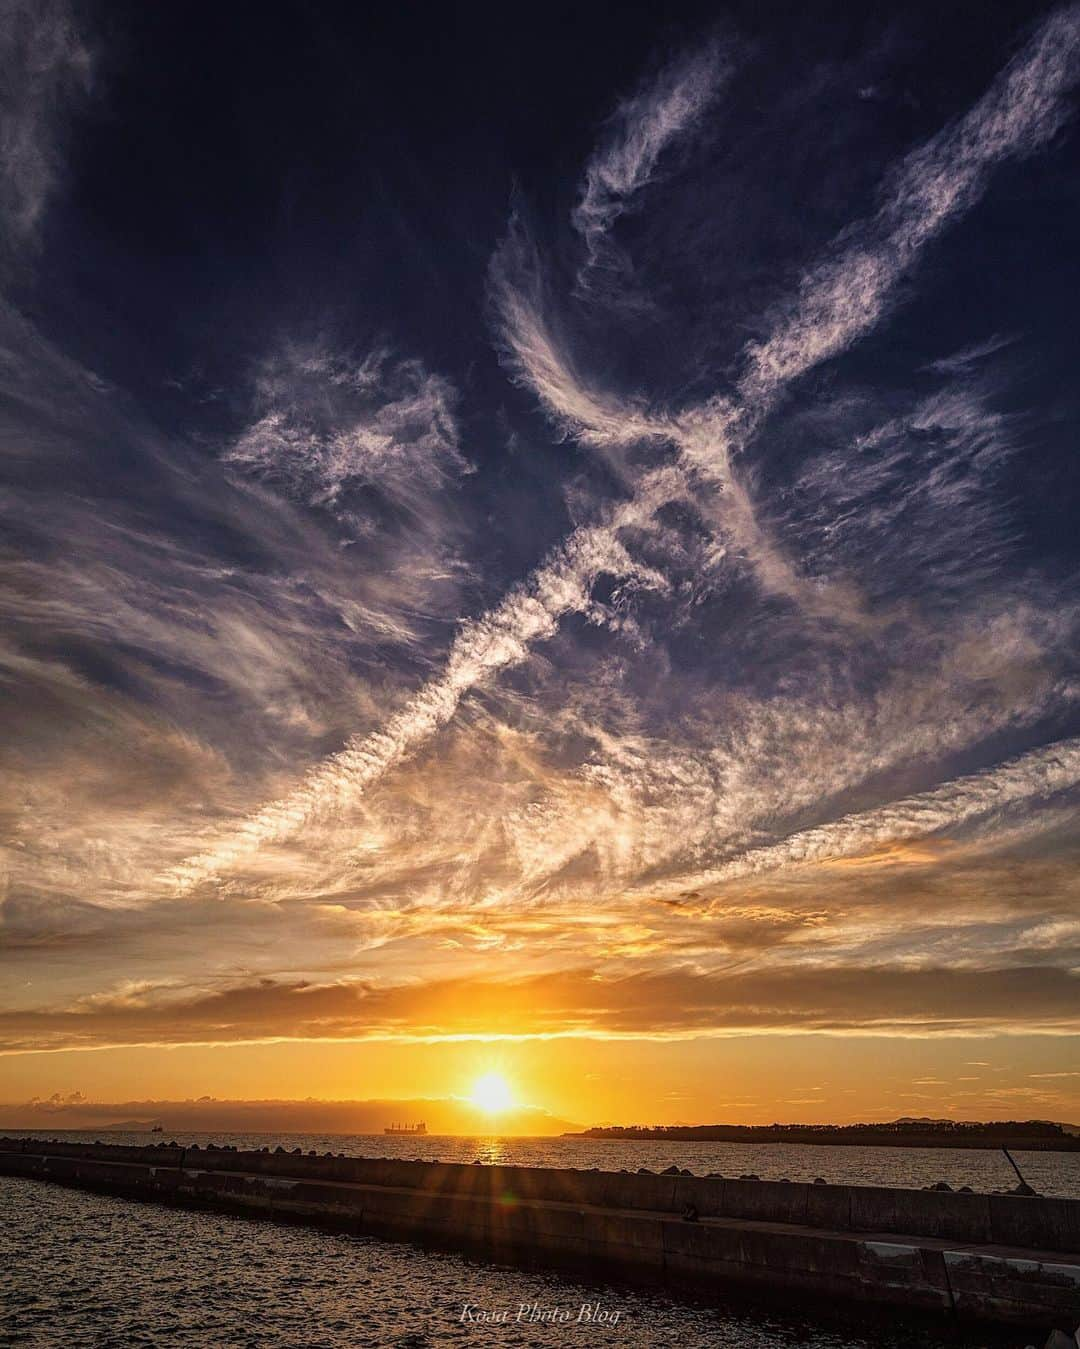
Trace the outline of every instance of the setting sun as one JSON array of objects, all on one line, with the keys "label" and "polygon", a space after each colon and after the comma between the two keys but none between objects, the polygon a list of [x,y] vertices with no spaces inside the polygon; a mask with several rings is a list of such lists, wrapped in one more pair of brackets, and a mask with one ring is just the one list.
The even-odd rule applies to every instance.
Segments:
[{"label": "setting sun", "polygon": [[512,1104],[512,1094],[510,1086],[506,1079],[499,1073],[487,1073],[477,1079],[473,1086],[471,1099],[476,1106],[488,1113],[495,1114],[507,1110]]}]

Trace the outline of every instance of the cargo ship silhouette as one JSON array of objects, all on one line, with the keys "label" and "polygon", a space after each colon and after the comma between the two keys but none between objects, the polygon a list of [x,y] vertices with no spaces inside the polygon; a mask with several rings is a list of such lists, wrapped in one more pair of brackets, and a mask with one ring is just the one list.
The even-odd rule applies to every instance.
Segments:
[{"label": "cargo ship silhouette", "polygon": [[394,1125],[384,1128],[384,1134],[389,1135],[407,1135],[411,1136],[426,1135],[427,1131],[425,1122],[421,1121],[413,1127],[402,1125]]}]

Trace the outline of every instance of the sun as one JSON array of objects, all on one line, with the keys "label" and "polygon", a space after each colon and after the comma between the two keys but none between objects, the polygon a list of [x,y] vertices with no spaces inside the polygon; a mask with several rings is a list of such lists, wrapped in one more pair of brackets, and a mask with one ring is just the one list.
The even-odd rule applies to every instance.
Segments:
[{"label": "sun", "polygon": [[497,1114],[509,1109],[513,1102],[511,1087],[505,1078],[500,1073],[490,1072],[481,1076],[474,1082],[471,1095],[472,1102],[479,1108],[489,1114]]}]

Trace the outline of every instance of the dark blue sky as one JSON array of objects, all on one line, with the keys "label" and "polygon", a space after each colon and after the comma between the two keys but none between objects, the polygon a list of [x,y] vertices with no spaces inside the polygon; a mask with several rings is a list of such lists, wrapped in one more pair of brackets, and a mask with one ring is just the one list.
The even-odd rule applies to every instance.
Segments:
[{"label": "dark blue sky", "polygon": [[[528,488],[558,517],[549,489],[569,457],[552,454],[532,400],[508,388],[492,339],[484,278],[514,202],[543,238],[560,281],[572,277],[576,237],[568,225],[583,164],[610,110],[666,59],[713,37],[739,61],[710,134],[698,138],[681,182],[674,163],[622,224],[652,310],[630,325],[594,309],[565,317],[578,362],[594,377],[676,403],[716,392],[809,257],[872,204],[884,170],[900,155],[966,109],[1038,19],[1030,5],[868,7],[674,6],[658,21],[651,7],[568,7],[519,13],[478,5],[460,14],[430,6],[382,13],[360,6],[118,6],[82,18],[94,62],[93,92],[65,128],[65,178],[41,227],[41,253],[32,276],[17,276],[43,328],[99,374],[128,391],[164,429],[220,440],[245,424],[253,369],[284,335],[320,334],[358,350],[383,341],[406,348],[466,390],[472,459],[498,475],[505,466],[506,423],[529,437],[540,463]],[[973,331],[1038,334],[1042,349],[1012,393],[1018,406],[1037,401],[1060,423],[1074,420],[1067,375],[1077,364],[1070,298],[1075,289],[1076,182],[1067,132],[1051,158],[1000,170],[979,212],[956,222],[921,265],[921,283],[882,332],[847,355],[854,374],[909,384],[916,361],[966,345]],[[1071,549],[1060,432],[1051,457],[1032,463],[1052,516],[1030,521],[1046,547]],[[558,538],[565,521],[552,518],[548,535],[499,540],[508,569],[530,565],[535,546]]]}]

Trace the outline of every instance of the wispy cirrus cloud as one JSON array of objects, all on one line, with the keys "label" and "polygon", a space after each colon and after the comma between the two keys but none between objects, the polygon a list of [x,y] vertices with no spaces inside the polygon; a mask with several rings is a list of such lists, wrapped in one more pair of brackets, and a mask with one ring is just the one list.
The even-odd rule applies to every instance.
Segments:
[{"label": "wispy cirrus cloud", "polygon": [[[560,427],[588,445],[624,446],[645,440],[668,442],[694,477],[686,495],[699,498],[718,486],[723,496],[712,509],[721,532],[754,569],[766,589],[851,620],[861,617],[861,604],[844,582],[808,583],[762,523],[738,459],[783,391],[814,367],[844,351],[879,324],[900,282],[937,234],[978,199],[995,164],[1034,153],[1052,137],[1068,114],[1067,96],[1080,73],[1080,14],[1069,6],[1049,18],[967,114],[904,158],[885,178],[878,213],[843,230],[823,259],[804,272],[797,294],[776,307],[771,336],[749,344],[733,395],[721,395],[676,414],[649,408],[643,397],[622,398],[582,379],[557,333],[554,301],[535,246],[516,223],[492,264],[492,294],[512,370],[535,394]],[[706,86],[691,78],[690,88],[700,91]]]},{"label": "wispy cirrus cloud", "polygon": [[578,273],[578,288],[587,290],[596,279],[590,275],[595,269],[619,273],[625,266],[625,260],[610,238],[611,230],[621,215],[633,209],[635,196],[654,181],[663,156],[695,130],[716,99],[733,63],[717,39],[669,62],[635,94],[620,103],[610,119],[601,142],[586,165],[580,198],[572,214],[572,223],[583,239],[587,259]]},{"label": "wispy cirrus cloud", "polygon": [[446,488],[473,468],[463,454],[456,412],[457,392],[446,378],[428,372],[419,361],[396,359],[388,349],[378,346],[356,363],[322,343],[286,346],[284,352],[267,361],[255,381],[256,420],[225,450],[224,462],[314,506],[321,506],[361,529],[370,528],[371,499],[360,499],[358,511],[351,498],[369,488],[381,492],[388,506],[402,510],[413,524],[423,522],[423,497]]},{"label": "wispy cirrus cloud", "polygon": [[768,338],[751,346],[739,386],[743,398],[755,404],[768,399],[802,374],[841,351],[880,320],[899,280],[929,243],[957,214],[970,208],[985,189],[989,172],[1002,161],[1031,155],[1048,142],[1070,113],[1067,97],[1080,75],[1080,10],[1067,5],[1049,16],[971,110],[903,159],[886,178],[877,214],[843,232],[830,255],[805,272],[798,295]]},{"label": "wispy cirrus cloud", "polygon": [[669,420],[652,412],[643,401],[591,386],[578,372],[563,335],[557,329],[555,297],[536,244],[519,216],[512,216],[506,236],[490,261],[487,289],[504,360],[512,376],[532,392],[561,433],[587,445],[611,449],[644,440],[668,440],[673,432]]},{"label": "wispy cirrus cloud", "polygon": [[[721,517],[736,547],[752,560],[767,589],[804,599],[820,612],[820,588],[803,579],[762,527],[748,491],[732,468],[734,451],[786,385],[855,341],[877,322],[896,282],[950,217],[975,200],[991,165],[1010,155],[1029,153],[1055,132],[1064,115],[1064,98],[1079,70],[1080,17],[1067,9],[1046,22],[968,115],[907,158],[888,180],[885,201],[874,219],[845,233],[832,256],[806,273],[799,294],[768,340],[751,346],[737,387],[742,404],[722,398],[680,414],[673,424],[587,388],[563,358],[542,311],[542,280],[535,255],[515,232],[493,263],[493,299],[514,367],[548,409],[585,441],[630,443],[651,435],[675,445],[681,462],[644,477],[645,488],[601,526],[582,526],[535,576],[484,618],[463,628],[450,654],[445,673],[427,685],[384,730],[356,741],[311,775],[296,792],[251,816],[231,842],[195,859],[179,873],[189,885],[266,843],[289,837],[319,813],[356,797],[446,724],[464,695],[496,670],[522,662],[533,641],[550,637],[562,615],[586,608],[590,587],[602,572],[624,575],[632,566],[617,535],[630,524],[646,528],[659,509],[693,494],[692,481],[704,474],[723,489]],[[858,611],[843,586],[836,612]]]},{"label": "wispy cirrus cloud", "polygon": [[794,833],[779,843],[768,847],[751,849],[724,865],[686,879],[686,884],[699,888],[748,874],[756,874],[778,868],[853,856],[890,842],[901,842],[933,834],[1033,798],[1047,798],[1075,787],[1080,780],[1080,740],[1073,739],[1036,750],[996,767],[953,780],[932,791],[891,802],[875,810],[842,817],[818,828]]},{"label": "wispy cirrus cloud", "polygon": [[[553,636],[563,615],[588,609],[592,587],[601,575],[663,588],[663,578],[634,562],[617,539],[618,528],[630,523],[642,507],[638,501],[619,509],[612,523],[577,530],[549,559],[493,610],[460,629],[442,674],[427,684],[377,732],[353,738],[345,749],[312,771],[302,787],[252,815],[233,836],[214,849],[184,862],[174,874],[181,887],[193,885],[271,842],[281,841],[323,816],[335,814],[416,751],[452,718],[464,696],[500,670],[522,663],[535,643]],[[663,494],[663,481],[658,477],[654,493]]]},{"label": "wispy cirrus cloud", "polygon": [[60,158],[59,141],[64,128],[63,106],[88,88],[92,66],[91,56],[67,0],[5,0],[0,10],[0,216],[9,246],[19,246],[32,241],[59,176]]}]

